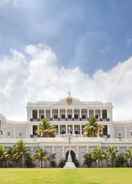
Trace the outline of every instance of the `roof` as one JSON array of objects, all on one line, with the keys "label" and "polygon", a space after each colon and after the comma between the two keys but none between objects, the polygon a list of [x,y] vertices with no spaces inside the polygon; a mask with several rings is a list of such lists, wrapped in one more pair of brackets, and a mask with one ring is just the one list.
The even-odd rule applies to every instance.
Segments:
[{"label": "roof", "polygon": [[27,103],[27,107],[30,106],[38,105],[40,106],[47,105],[51,106],[49,105],[86,105],[90,106],[95,105],[103,105],[101,106],[107,105],[112,107],[112,103],[108,102],[106,103],[98,101],[80,101],[80,99],[70,96],[68,96],[58,101],[43,101],[29,102]]}]

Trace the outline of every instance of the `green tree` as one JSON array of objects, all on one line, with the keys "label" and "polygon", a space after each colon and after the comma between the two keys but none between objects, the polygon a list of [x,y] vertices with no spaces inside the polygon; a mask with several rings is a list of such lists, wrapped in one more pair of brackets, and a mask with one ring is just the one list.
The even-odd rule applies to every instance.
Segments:
[{"label": "green tree", "polygon": [[97,167],[101,167],[102,165],[102,161],[106,158],[106,154],[105,153],[101,147],[102,146],[97,145],[99,146],[96,146],[94,150],[93,150],[91,154],[94,161],[95,159],[97,166]]},{"label": "green tree", "polygon": [[56,167],[57,163],[56,165],[56,154],[54,153],[52,154],[50,154],[48,158],[49,162],[51,167]]},{"label": "green tree", "polygon": [[17,161],[15,162],[20,162],[22,167],[25,167],[25,161],[26,155],[28,151],[28,150],[25,144],[22,140],[20,140],[13,146],[12,155],[12,160]]},{"label": "green tree", "polygon": [[92,163],[94,160],[91,153],[88,153],[84,155],[84,165],[87,165],[88,167],[92,166]]},{"label": "green tree", "polygon": [[7,149],[6,148],[4,156],[5,166],[8,167],[9,167],[9,163],[11,163],[12,159],[12,147],[11,147]]},{"label": "green tree", "polygon": [[118,153],[116,157],[116,161],[115,164],[116,162],[116,167],[122,167],[126,166],[127,161],[124,153]]},{"label": "green tree", "polygon": [[40,164],[41,169],[43,167],[43,163],[44,161],[48,161],[48,157],[46,153],[42,148],[38,148],[35,153],[33,157],[35,159],[33,160],[37,160],[41,163]]},{"label": "green tree", "polygon": [[4,146],[2,145],[0,145],[0,163],[2,164],[0,164],[2,168],[4,165],[4,161],[6,161],[6,150]]},{"label": "green tree", "polygon": [[38,135],[41,137],[55,137],[56,130],[54,126],[50,124],[48,120],[47,119],[43,119],[40,123],[38,129]]},{"label": "green tree", "polygon": [[103,127],[102,125],[98,124],[95,117],[93,117],[89,119],[88,123],[86,123],[86,125],[84,127],[84,135],[85,135],[89,137],[94,137],[98,136],[102,133]]},{"label": "green tree", "polygon": [[107,148],[106,153],[106,157],[108,162],[111,163],[112,168],[114,165],[115,167],[115,162],[117,157],[118,151],[116,146],[112,145],[111,145]]},{"label": "green tree", "polygon": [[132,163],[132,148],[130,148],[126,151],[125,156],[125,157],[128,163],[128,166],[131,167]]}]

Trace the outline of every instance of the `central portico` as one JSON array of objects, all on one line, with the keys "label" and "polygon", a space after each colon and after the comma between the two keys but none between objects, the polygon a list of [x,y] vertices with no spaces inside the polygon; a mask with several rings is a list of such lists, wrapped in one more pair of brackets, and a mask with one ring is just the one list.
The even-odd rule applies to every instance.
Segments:
[{"label": "central portico", "polygon": [[69,130],[70,130],[72,135],[78,136],[82,136],[83,134],[83,128],[86,123],[91,117],[95,117],[98,122],[99,123],[103,125],[104,125],[103,134],[104,135],[108,135],[112,136],[111,132],[112,112],[112,103],[92,102],[81,101],[77,98],[72,97],[70,94],[67,97],[58,101],[48,102],[47,101],[31,103],[29,102],[27,105],[27,118],[31,123],[32,124],[31,135],[35,135],[37,130],[37,127],[39,123],[42,119],[47,118],[52,124],[56,126],[58,136],[63,136],[67,135]]}]

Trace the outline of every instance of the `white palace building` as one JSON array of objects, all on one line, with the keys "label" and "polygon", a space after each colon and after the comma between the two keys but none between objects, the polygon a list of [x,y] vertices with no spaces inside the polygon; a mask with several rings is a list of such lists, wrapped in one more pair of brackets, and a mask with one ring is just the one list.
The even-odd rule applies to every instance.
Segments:
[{"label": "white palace building", "polygon": [[[111,103],[93,102],[81,101],[69,95],[65,98],[58,101],[48,101],[38,102],[34,103],[30,102],[27,105],[27,121],[21,122],[8,120],[2,115],[0,115],[0,144],[3,144],[7,147],[11,146],[17,142],[15,141],[22,139],[30,148],[33,151],[39,146],[43,148],[50,153],[56,153],[56,157],[57,161],[64,159],[69,148],[68,140],[69,126],[72,135],[71,138],[71,149],[74,153],[77,159],[83,164],[84,154],[93,149],[96,145],[100,145],[104,148],[112,144],[116,145],[119,151],[125,151],[128,147],[132,147],[132,121],[113,121],[112,112],[113,107]],[[83,136],[83,128],[89,118],[95,116],[98,123],[104,125],[103,131],[103,135],[100,137],[96,137],[92,138]],[[57,130],[57,134],[55,138],[42,138],[36,136],[36,131],[41,119],[46,118],[54,125],[56,125]]]}]

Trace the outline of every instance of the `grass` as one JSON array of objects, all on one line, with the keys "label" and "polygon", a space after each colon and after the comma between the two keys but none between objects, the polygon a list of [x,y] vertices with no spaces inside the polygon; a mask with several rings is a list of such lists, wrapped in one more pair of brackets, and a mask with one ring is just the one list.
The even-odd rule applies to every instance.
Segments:
[{"label": "grass", "polygon": [[107,168],[105,169],[0,169],[0,184],[128,184],[132,183],[132,169],[126,168]]}]

